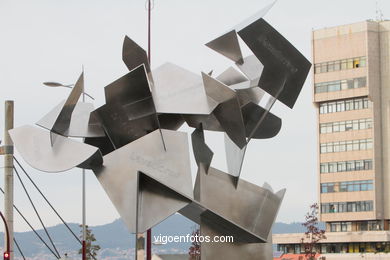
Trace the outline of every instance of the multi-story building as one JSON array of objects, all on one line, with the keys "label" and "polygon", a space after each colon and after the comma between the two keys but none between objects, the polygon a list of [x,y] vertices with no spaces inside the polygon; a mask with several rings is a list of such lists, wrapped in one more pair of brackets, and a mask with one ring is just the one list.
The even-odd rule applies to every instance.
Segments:
[{"label": "multi-story building", "polygon": [[[321,241],[318,249],[322,254],[335,253],[390,252],[390,233],[389,229],[390,211],[390,21],[366,21],[357,23],[312,31],[313,78],[313,99],[317,112],[317,127],[313,127],[318,133],[318,192],[320,212],[320,220],[326,224],[326,239]],[[278,250],[293,253],[301,253],[300,240],[304,234],[283,234],[273,236],[274,243],[278,244]],[[390,258],[390,253],[386,257]]]}]

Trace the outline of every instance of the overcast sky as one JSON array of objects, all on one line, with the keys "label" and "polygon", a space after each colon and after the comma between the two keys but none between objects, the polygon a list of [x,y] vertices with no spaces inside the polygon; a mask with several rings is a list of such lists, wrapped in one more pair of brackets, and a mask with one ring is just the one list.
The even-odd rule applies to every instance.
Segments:
[{"label": "overcast sky", "polygon": [[[65,1],[55,0],[1,0],[0,5],[0,99],[0,128],[3,128],[4,99],[15,99],[15,125],[33,124],[69,94],[67,89],[52,89],[43,87],[42,82],[51,80],[67,83],[75,82],[84,64],[86,91],[96,98],[95,107],[104,104],[104,86],[125,74],[127,70],[121,59],[122,38],[127,35],[145,48],[147,43],[147,14],[144,0],[69,0]],[[311,76],[310,74],[295,106],[292,110],[278,103],[271,111],[283,119],[282,129],[277,137],[267,140],[251,140],[244,164],[242,178],[261,186],[265,180],[276,189],[288,188],[277,220],[287,222],[302,221],[309,205],[317,200],[316,139],[316,120],[311,94]],[[215,0],[156,0],[153,12],[152,69],[169,61],[186,68],[196,73],[213,70],[217,74],[233,64],[229,61],[203,45],[268,4],[269,0],[245,0],[237,1]],[[376,18],[376,4],[374,0],[295,0],[280,0],[264,18],[283,35],[311,61],[311,31],[315,29]],[[75,170],[65,173],[51,174],[38,172],[26,166],[33,177],[67,222],[81,222],[81,170]],[[119,217],[107,196],[93,174],[88,171],[87,184],[87,221],[90,226],[108,223]],[[15,178],[15,204],[25,213],[35,226],[39,227],[38,222],[17,180]],[[222,134],[208,134],[207,138],[215,152],[214,166],[225,170]],[[55,225],[60,221],[51,213],[37,194],[31,190],[46,225]],[[390,16],[390,0],[378,0],[385,18]],[[17,231],[29,230],[17,215],[14,223]]]}]

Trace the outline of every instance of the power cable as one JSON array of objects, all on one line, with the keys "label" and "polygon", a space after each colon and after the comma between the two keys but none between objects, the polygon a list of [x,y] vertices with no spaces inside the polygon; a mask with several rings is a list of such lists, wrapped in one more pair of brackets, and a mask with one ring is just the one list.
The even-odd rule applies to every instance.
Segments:
[{"label": "power cable", "polygon": [[[80,244],[81,246],[82,244],[82,242],[81,241],[69,226],[67,223],[61,216],[49,201],[36,184],[32,179],[24,168],[20,163],[15,156],[13,157],[15,161],[22,170],[27,177],[40,194],[51,208],[56,215],[58,216],[61,221],[70,232]],[[98,260],[91,254],[90,255],[94,260]]]},{"label": "power cable", "polygon": [[[14,204],[13,206],[14,208],[27,224],[35,234],[41,241],[49,250],[58,260],[59,258],[56,254],[47,244],[37,232],[24,216]],[[5,193],[3,189],[1,187],[0,190],[3,194]]]},{"label": "power cable", "polygon": [[26,260],[26,259],[20,247],[15,238],[13,240],[15,244],[16,245],[19,252],[24,260]]},{"label": "power cable", "polygon": [[47,229],[43,222],[41,217],[38,211],[35,206],[34,202],[32,201],[31,197],[24,184],[16,168],[14,166],[14,169],[19,180],[19,181],[21,184],[25,193],[29,200],[42,226],[50,242],[53,247],[54,250],[57,254],[59,259],[61,256],[58,251]]}]

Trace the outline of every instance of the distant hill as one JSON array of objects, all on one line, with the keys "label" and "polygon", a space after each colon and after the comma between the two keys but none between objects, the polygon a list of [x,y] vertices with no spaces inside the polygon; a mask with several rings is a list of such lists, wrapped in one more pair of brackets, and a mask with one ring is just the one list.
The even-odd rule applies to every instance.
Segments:
[{"label": "distant hill", "polygon": [[[100,254],[98,259],[116,259],[114,260],[129,259],[134,253],[134,245],[135,243],[134,236],[128,232],[122,220],[118,219],[111,223],[103,225],[91,227],[92,231],[96,238],[96,243],[101,246]],[[14,235],[21,248],[25,256],[34,259],[44,260],[55,259],[33,232],[21,232]],[[153,228],[153,235],[184,235],[191,234],[196,227],[195,223],[178,214],[175,214]],[[76,257],[80,245],[63,224],[48,228],[48,230],[60,254],[68,253],[68,255]],[[154,245],[153,250],[155,253],[164,254],[186,253],[190,245],[189,243],[170,243],[163,245]],[[273,227],[273,233],[277,234],[282,233],[301,233],[305,231],[304,227],[299,223],[293,223],[289,224],[283,223],[276,223]],[[76,235],[80,235],[80,228],[78,224],[71,223],[69,225]],[[43,230],[38,230],[39,235],[49,244],[48,240]],[[3,234],[0,234],[0,245],[3,245]],[[16,256],[20,256],[16,249]]]}]

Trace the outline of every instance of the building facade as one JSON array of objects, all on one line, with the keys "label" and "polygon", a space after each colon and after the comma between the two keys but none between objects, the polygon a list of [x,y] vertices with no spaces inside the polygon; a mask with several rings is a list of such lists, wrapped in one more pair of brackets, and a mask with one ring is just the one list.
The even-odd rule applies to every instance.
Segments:
[{"label": "building facade", "polygon": [[[325,222],[327,239],[322,241],[318,249],[322,254],[335,253],[351,253],[384,252],[390,251],[390,100],[390,21],[365,21],[357,23],[313,31],[312,41],[313,73],[313,100],[317,113],[318,155],[318,192],[320,211],[320,220]],[[293,253],[301,253],[300,242],[303,234],[274,235],[274,243],[278,244],[278,250]]]}]

